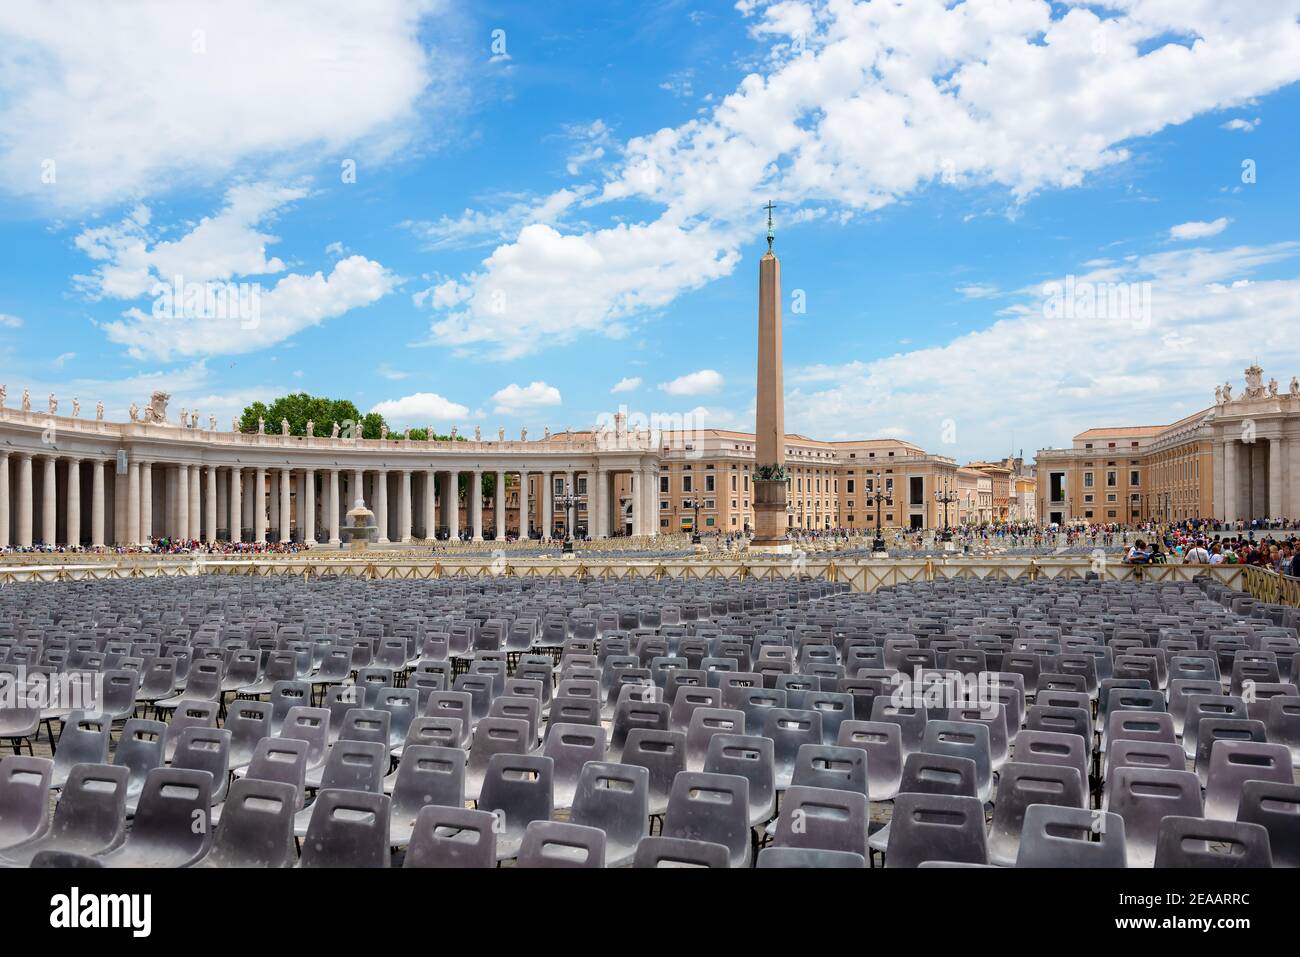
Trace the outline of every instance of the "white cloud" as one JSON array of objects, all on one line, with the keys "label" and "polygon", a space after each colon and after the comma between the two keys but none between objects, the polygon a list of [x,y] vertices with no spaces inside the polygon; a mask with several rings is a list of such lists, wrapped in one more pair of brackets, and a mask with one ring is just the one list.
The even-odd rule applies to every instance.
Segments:
[{"label": "white cloud", "polygon": [[[438,0],[380,0],[360,5],[347,0],[291,0],[270,4],[255,0],[229,0],[218,5],[196,0],[150,0],[120,6],[85,0],[9,0],[0,7],[0,49],[5,50],[0,77],[0,178],[5,189],[60,207],[96,206],[190,182],[210,182],[234,170],[301,152],[301,158],[316,163],[321,155],[381,160],[411,141],[422,99],[439,86],[450,61],[425,50],[420,37],[421,21],[444,5]],[[54,183],[46,181],[53,161]]]},{"label": "white cloud", "polygon": [[226,193],[224,209],[212,216],[205,218],[177,240],[158,239],[159,229],[151,229],[152,213],[148,206],[138,205],[118,224],[85,229],[75,238],[75,246],[93,260],[103,263],[89,275],[75,277],[80,288],[93,298],[135,299],[148,293],[158,281],[173,282],[178,275],[183,282],[202,282],[282,272],[286,266],[278,257],[266,258],[266,246],[279,240],[256,229],[285,205],[306,195],[306,189],[256,184],[234,186]]},{"label": "white cloud", "polygon": [[[986,457],[1024,448],[1030,457],[1038,447],[1067,445],[1074,434],[1089,426],[1163,423],[1212,405],[1214,386],[1228,378],[1240,384],[1243,369],[1259,354],[1284,383],[1300,365],[1300,342],[1286,320],[1300,313],[1300,270],[1294,278],[1262,280],[1252,277],[1256,271],[1300,258],[1300,242],[1212,251],[1192,248],[1151,253],[1078,274],[1074,283],[1149,284],[1150,308],[1102,318],[1051,318],[1041,287],[1021,291],[1018,303],[990,326],[939,345],[869,360],[787,369],[786,428],[820,437],[878,436],[882,422],[891,424],[931,452],[959,457]],[[990,381],[990,370],[1011,369],[1005,381]],[[943,442],[949,421],[956,433],[955,445]]]},{"label": "white cloud", "polygon": [[57,355],[51,362],[51,366],[56,369],[61,369],[69,362],[76,358],[76,353],[69,351]]},{"label": "white cloud", "polygon": [[495,393],[492,397],[495,414],[520,415],[542,408],[560,405],[562,401],[560,390],[541,381],[534,381],[525,388],[513,383]]},{"label": "white cloud", "polygon": [[660,384],[657,388],[671,395],[684,396],[703,395],[719,392],[723,386],[724,380],[722,375],[713,369],[704,369],[681,376],[673,380]]},{"label": "white cloud", "polygon": [[1235,118],[1221,125],[1222,129],[1230,131],[1238,131],[1248,133],[1252,132],[1260,125],[1261,119],[1256,117],[1253,121],[1242,118]]},{"label": "white cloud", "polygon": [[618,381],[610,391],[615,394],[635,391],[641,387],[643,381],[641,377],[626,377]]},{"label": "white cloud", "polygon": [[572,141],[573,145],[566,162],[566,170],[569,175],[576,175],[586,166],[604,159],[608,151],[615,148],[610,129],[602,120],[598,119],[588,124],[570,124],[565,126],[565,134]]},{"label": "white cloud", "polygon": [[421,392],[392,400],[388,400],[378,403],[370,410],[383,416],[390,424],[424,426],[434,422],[450,422],[458,418],[465,418],[470,412],[466,406],[451,401],[435,393]]},{"label": "white cloud", "polygon": [[336,263],[328,276],[319,271],[311,275],[289,274],[268,291],[261,293],[256,319],[193,318],[185,316],[156,316],[133,307],[123,314],[124,318],[102,326],[111,341],[127,346],[128,354],[135,358],[153,357],[158,359],[253,352],[282,342],[298,332],[377,301],[396,287],[397,279],[379,263],[360,256],[351,256]]},{"label": "white cloud", "polygon": [[376,374],[391,381],[399,381],[409,377],[411,373],[392,368],[388,363],[384,363],[376,370]]},{"label": "white cloud", "polygon": [[1224,231],[1231,221],[1226,217],[1221,217],[1211,222],[1194,221],[1176,225],[1170,229],[1170,239],[1175,240],[1194,240],[1212,237]]},{"label": "white cloud", "polygon": [[1001,292],[996,286],[982,283],[973,283],[961,287],[957,287],[956,291],[965,297],[971,299],[983,299],[996,297]]},{"label": "white cloud", "polygon": [[13,315],[0,313],[0,326],[11,328],[21,328],[24,324],[21,318]]},{"label": "white cloud", "polygon": [[488,211],[466,209],[457,217],[442,216],[436,221],[406,221],[400,224],[424,241],[424,247],[429,250],[449,250],[479,247],[502,241],[516,234],[523,227],[533,223],[558,224],[564,220],[571,207],[593,191],[590,186],[577,189],[562,189],[542,198],[519,199],[499,209]]},{"label": "white cloud", "polygon": [[[1036,0],[953,3],[943,0],[910,0],[906,3],[826,2],[764,4],[743,2],[741,12],[757,16],[755,33],[772,37],[774,59],[694,120],[629,140],[585,209],[589,214],[600,206],[638,200],[661,210],[650,222],[597,226],[564,234],[549,226],[529,225],[485,259],[480,270],[454,280],[457,295],[434,303],[433,340],[513,357],[586,334],[623,335],[628,323],[731,271],[740,260],[740,248],[761,230],[756,197],[781,196],[786,210],[814,203],[838,217],[882,208],[928,186],[1004,188],[1017,203],[1042,190],[1078,186],[1092,172],[1126,161],[1139,139],[1209,111],[1230,108],[1300,79],[1300,33],[1296,0],[1242,6],[1211,0],[1131,0],[1107,6],[1105,20],[1085,5],[1060,9]],[[1194,45],[1169,42],[1169,36],[1196,36]]]}]

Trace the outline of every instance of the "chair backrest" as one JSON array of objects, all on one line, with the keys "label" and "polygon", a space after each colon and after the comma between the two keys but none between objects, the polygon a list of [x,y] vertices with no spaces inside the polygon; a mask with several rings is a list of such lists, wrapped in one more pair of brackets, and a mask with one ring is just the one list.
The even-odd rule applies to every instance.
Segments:
[{"label": "chair backrest", "polygon": [[692,713],[686,733],[687,739],[687,766],[693,770],[701,770],[708,752],[710,739],[717,734],[743,735],[745,731],[745,714],[739,710],[716,708],[697,708]]},{"label": "chair backrest", "polygon": [[381,792],[365,793],[359,791],[327,788],[320,791],[313,806],[306,837],[302,844],[301,867],[370,868],[391,866],[389,835],[390,798]]},{"label": "chair backrest", "polygon": [[607,836],[602,829],[577,824],[543,820],[531,821],[525,830],[518,854],[517,866],[528,868],[604,868]]},{"label": "chair backrest", "polygon": [[54,755],[55,767],[69,768],[78,764],[99,764],[108,762],[110,721],[102,716],[92,715],[84,711],[73,711],[65,718]]},{"label": "chair backrest", "polygon": [[988,844],[990,862],[1004,866],[1014,866],[1018,855],[1025,815],[1030,805],[1045,804],[1076,808],[1087,807],[1088,788],[1075,767],[1009,762],[1000,771]]},{"label": "chair backrest", "polygon": [[482,790],[478,803],[479,808],[496,814],[498,819],[498,841],[504,836],[519,841],[528,824],[535,820],[547,820],[552,816],[553,808],[554,761],[548,756],[508,753],[496,753],[491,757],[484,776]]},{"label": "chair backrest", "polygon": [[79,764],[73,767],[55,808],[51,830],[65,838],[76,837],[86,844],[107,848],[118,843],[125,831],[126,825],[125,813],[129,773],[128,768],[103,764]]},{"label": "chair backrest", "polygon": [[218,867],[292,868],[296,857],[293,842],[293,828],[299,793],[292,784],[245,777],[234,782],[230,787],[209,855],[204,863]]},{"label": "chair backrest", "polygon": [[885,859],[886,867],[916,867],[927,861],[946,861],[982,864],[988,863],[983,807],[977,798],[947,794],[901,793],[896,798]]},{"label": "chair backrest", "polygon": [[212,775],[213,785],[210,797],[214,804],[225,798],[228,779],[231,732],[226,729],[187,727],[176,736],[176,745],[170,767],[204,771]]},{"label": "chair backrest", "polygon": [[0,850],[25,841],[44,832],[48,821],[48,790],[53,772],[53,762],[49,759],[15,755],[0,760]]},{"label": "chair backrest", "polygon": [[134,856],[159,853],[195,861],[205,854],[211,843],[210,810],[214,785],[213,775],[205,770],[159,767],[149,773],[123,850]]},{"label": "chair backrest", "polygon": [[1116,769],[1107,783],[1106,809],[1120,815],[1125,823],[1126,857],[1129,867],[1149,867],[1153,865],[1160,820],[1170,815],[1201,817],[1203,808],[1200,784],[1194,772],[1133,767]]},{"label": "chair backrest", "polygon": [[845,721],[841,726],[837,743],[841,747],[861,748],[867,756],[866,766],[868,782],[868,794],[871,800],[892,800],[897,791],[901,779],[903,760],[900,725],[892,722],[860,721]]},{"label": "chair backrest", "polygon": [[1124,820],[1117,814],[1082,808],[1045,804],[1032,804],[1025,809],[1016,860],[1016,867],[1045,868],[1122,868],[1126,866]]},{"label": "chair backrest", "polygon": [[570,816],[573,823],[601,829],[607,836],[607,847],[634,848],[648,832],[649,771],[644,767],[591,760],[582,767]]},{"label": "chair backrest", "polygon": [[496,864],[496,817],[490,812],[450,806],[426,805],[419,813],[407,850],[403,866],[407,868],[494,868]]},{"label": "chair backrest", "polygon": [[683,771],[674,778],[663,827],[663,835],[724,844],[729,850],[732,866],[747,866],[751,852],[749,814],[748,780],[740,776]]},{"label": "chair backrest", "polygon": [[388,753],[386,743],[340,739],[331,749],[322,773],[321,789],[378,793],[382,791],[384,777],[388,769]]},{"label": "chair backrest", "polygon": [[868,807],[865,792],[865,774],[862,774],[863,791],[794,785],[785,792],[777,824],[774,846],[849,852],[866,857]]},{"label": "chair backrest", "polygon": [[415,817],[424,805],[439,804],[460,807],[465,803],[465,776],[466,752],[459,748],[416,744],[408,746],[404,751],[399,764],[392,794],[394,815]]},{"label": "chair backrest", "polygon": [[1158,868],[1271,868],[1273,864],[1268,831],[1262,825],[1232,820],[1216,820],[1170,815],[1160,821],[1154,864]]},{"label": "chair backrest", "polygon": [[799,748],[791,781],[792,786],[798,786],[852,791],[863,795],[867,795],[867,756],[863,749],[830,745],[805,744]]},{"label": "chair backrest", "polygon": [[1275,866],[1292,867],[1300,866],[1300,813],[1300,784],[1284,783],[1261,780],[1248,780],[1242,787],[1237,816],[1237,821],[1261,825],[1269,832],[1271,854]]},{"label": "chair backrest", "polygon": [[1204,813],[1206,818],[1223,821],[1236,821],[1242,788],[1247,780],[1260,780],[1286,784],[1294,783],[1291,750],[1284,745],[1251,741],[1220,739],[1212,747],[1206,787]]},{"label": "chair backrest", "polygon": [[975,797],[978,793],[977,769],[974,761],[970,758],[952,754],[933,754],[926,752],[916,752],[908,755],[904,763],[898,793],[920,793]]},{"label": "chair backrest", "polygon": [[309,759],[310,745],[308,741],[295,738],[267,737],[258,742],[247,768],[245,778],[289,784],[295,788],[295,805],[298,810],[304,805],[306,772]]},{"label": "chair backrest", "polygon": [[622,763],[644,767],[648,770],[650,795],[666,797],[671,791],[676,775],[686,769],[686,735],[682,732],[654,730],[634,727],[629,733],[621,758]]},{"label": "chair backrest", "polygon": [[135,793],[140,789],[151,770],[163,764],[167,725],[160,721],[133,718],[126,721],[119,739],[112,764],[128,768],[130,773],[128,788]]},{"label": "chair backrest", "polygon": [[730,868],[730,850],[726,845],[713,842],[673,837],[656,836],[643,838],[637,847],[633,864],[634,868]]}]

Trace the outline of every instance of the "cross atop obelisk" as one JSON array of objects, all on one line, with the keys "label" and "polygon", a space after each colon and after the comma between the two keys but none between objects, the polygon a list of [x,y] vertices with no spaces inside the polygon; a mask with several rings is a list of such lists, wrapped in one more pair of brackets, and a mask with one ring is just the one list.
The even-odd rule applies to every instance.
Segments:
[{"label": "cross atop obelisk", "polygon": [[788,551],[786,506],[787,494],[784,466],[784,436],[782,326],[780,302],[780,264],[773,251],[774,233],[772,214],[775,204],[770,201],[764,207],[768,215],[767,251],[760,261],[757,388],[756,393],[756,454],[754,484],[755,529],[751,547],[768,551]]}]

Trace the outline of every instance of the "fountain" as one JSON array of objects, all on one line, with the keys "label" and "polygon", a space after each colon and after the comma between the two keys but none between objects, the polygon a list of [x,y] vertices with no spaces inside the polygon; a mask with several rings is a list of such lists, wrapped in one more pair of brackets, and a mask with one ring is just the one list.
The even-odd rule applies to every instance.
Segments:
[{"label": "fountain", "polygon": [[358,497],[353,508],[346,513],[347,524],[342,530],[344,539],[349,541],[351,549],[357,551],[366,550],[373,534],[377,529],[374,519],[374,513],[367,507],[362,499]]}]

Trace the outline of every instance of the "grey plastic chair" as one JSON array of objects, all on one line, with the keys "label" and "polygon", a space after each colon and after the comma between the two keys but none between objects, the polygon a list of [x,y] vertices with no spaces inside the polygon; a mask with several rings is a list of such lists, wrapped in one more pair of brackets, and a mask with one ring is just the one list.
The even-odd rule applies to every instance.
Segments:
[{"label": "grey plastic chair", "polygon": [[1180,743],[1153,743],[1135,740],[1121,740],[1114,743],[1107,753],[1104,766],[1105,780],[1113,777],[1114,771],[1121,767],[1134,767],[1157,768],[1171,770],[1186,770],[1186,759]]},{"label": "grey plastic chair", "polygon": [[863,791],[794,785],[786,791],[777,821],[774,846],[847,852],[859,855],[864,861],[867,854],[866,840],[868,816],[868,806],[865,794],[865,774],[862,774]]},{"label": "grey plastic chair", "polygon": [[1300,696],[1288,695],[1278,695],[1268,699],[1264,712],[1263,720],[1269,742],[1286,745],[1291,751],[1293,764],[1300,767]]},{"label": "grey plastic chair", "polygon": [[216,728],[218,716],[219,706],[216,701],[185,700],[176,706],[172,713],[172,718],[168,725],[168,732],[164,745],[164,759],[170,761],[173,757],[176,745],[182,730],[189,727],[208,728]]},{"label": "grey plastic chair", "polygon": [[683,732],[663,731],[636,728],[630,731],[621,758],[621,763],[645,767],[649,773],[649,812],[651,816],[662,816],[666,811],[676,775],[686,769],[686,736]]},{"label": "grey plastic chair", "polygon": [[1236,819],[1240,822],[1262,825],[1269,833],[1270,847],[1274,866],[1296,868],[1300,865],[1300,785],[1257,780],[1249,780],[1243,785]]},{"label": "grey plastic chair", "polygon": [[230,787],[223,812],[215,834],[210,852],[200,863],[203,867],[228,868],[291,868],[296,860],[293,838],[293,823],[299,792],[289,783],[251,778],[239,779]]},{"label": "grey plastic chair", "polygon": [[[1267,731],[1262,721],[1250,719],[1230,718],[1203,718],[1198,725],[1197,739],[1197,749],[1194,768],[1203,788],[1207,785],[1211,760],[1212,748],[1218,740],[1267,742]],[[1185,760],[1180,747],[1180,760]]]},{"label": "grey plastic chair", "polygon": [[1020,836],[1018,853],[1015,866],[1019,868],[1124,868],[1126,864],[1124,820],[1117,814],[1087,809],[1035,803],[1026,809]]},{"label": "grey plastic chair", "polygon": [[53,770],[53,762],[44,758],[16,755],[0,760],[0,851],[41,837],[49,827],[48,792]]},{"label": "grey plastic chair", "polygon": [[463,807],[466,754],[462,749],[427,745],[410,745],[406,750],[397,771],[392,797],[390,820],[390,846],[402,847],[408,844],[414,831],[420,813],[424,807],[432,804]]},{"label": "grey plastic chair", "polygon": [[514,858],[518,853],[527,825],[535,820],[548,820],[553,813],[552,794],[554,762],[547,756],[497,753],[490,758],[478,804],[479,809],[491,812],[497,817],[496,853],[499,860]]},{"label": "grey plastic chair", "polygon": [[895,706],[888,697],[876,697],[872,703],[871,722],[887,722],[897,724],[900,728],[900,738],[904,758],[911,753],[920,749],[924,736],[924,728],[927,721],[926,709],[907,706]]},{"label": "grey plastic chair", "polygon": [[900,793],[895,800],[885,860],[886,868],[912,868],[928,861],[943,861],[982,864],[988,863],[983,808],[977,798],[942,794]]},{"label": "grey plastic chair", "polygon": [[492,758],[499,754],[524,754],[531,750],[528,724],[523,719],[484,717],[473,730],[465,778],[465,796],[470,802],[478,800]]},{"label": "grey plastic chair", "polygon": [[149,773],[156,768],[163,766],[167,727],[162,721],[139,719],[130,719],[125,724],[117,745],[112,764],[127,768],[129,772],[126,801],[128,815],[133,815]]},{"label": "grey plastic chair", "polygon": [[1081,779],[1077,769],[1060,765],[1040,765],[1008,762],[1000,773],[991,827],[988,839],[988,857],[991,864],[1007,867],[1016,865],[1025,816],[1030,805],[1053,805],[1086,809],[1088,795],[1085,781]]},{"label": "grey plastic chair", "polygon": [[930,721],[926,724],[921,751],[928,754],[943,754],[971,759],[975,763],[976,775],[976,796],[982,804],[988,803],[992,796],[992,765],[988,726],[981,724],[946,721]]},{"label": "grey plastic chair", "polygon": [[458,807],[428,805],[419,812],[403,862],[403,868],[495,868],[497,862],[496,845],[496,817],[489,812]]},{"label": "grey plastic chair", "polygon": [[749,818],[748,781],[740,776],[683,771],[674,780],[663,827],[663,835],[722,844],[728,848],[731,867],[748,867],[752,851]]},{"label": "grey plastic chair", "polygon": [[98,854],[99,859],[108,868],[173,868],[190,866],[202,859],[210,848],[213,833],[208,811],[212,804],[213,776],[207,771],[176,768],[158,768],[149,773],[133,823],[124,843],[116,849]]},{"label": "grey plastic chair", "polygon": [[223,801],[226,795],[228,779],[228,761],[231,732],[225,729],[191,727],[182,730],[178,738],[171,766],[176,768],[206,771],[212,775],[214,784],[210,799],[213,804]]},{"label": "grey plastic chair", "polygon": [[743,777],[748,781],[749,817],[751,827],[760,827],[771,821],[775,813],[776,790],[772,740],[764,736],[716,735],[711,739],[703,770],[708,773],[733,775]]},{"label": "grey plastic chair", "polygon": [[892,722],[862,721],[846,721],[841,726],[837,744],[842,747],[860,748],[867,754],[868,798],[874,802],[890,801],[896,796],[902,776],[903,754],[900,725]]},{"label": "grey plastic chair", "polygon": [[606,834],[598,828],[546,820],[534,820],[526,827],[518,855],[517,866],[523,868],[603,868],[605,864]]},{"label": "grey plastic chair", "polygon": [[0,855],[4,864],[11,866],[27,866],[37,854],[43,851],[62,852],[91,856],[119,846],[126,836],[125,801],[128,773],[127,768],[101,764],[85,764],[74,767],[56,805],[51,826],[43,835],[6,849]]},{"label": "grey plastic chair", "polygon": [[328,789],[321,791],[312,807],[311,821],[302,844],[300,866],[304,868],[385,868],[391,866],[391,854],[388,841],[390,798],[382,793],[369,793],[352,790]]},{"label": "grey plastic chair", "polygon": [[1089,764],[1087,746],[1083,738],[1076,734],[1048,731],[1032,731],[1027,729],[1020,732],[1014,744],[1013,759],[1018,762],[1062,765],[1076,768],[1085,782],[1089,781]]},{"label": "grey plastic chair", "polygon": [[29,866],[35,869],[103,869],[104,865],[98,860],[92,857],[65,851],[42,851],[34,856]]},{"label": "grey plastic chair", "polygon": [[686,733],[687,743],[687,769],[693,771],[703,770],[711,738],[718,734],[745,735],[745,714],[739,710],[715,708],[698,708],[693,711]]},{"label": "grey plastic chair", "polygon": [[791,785],[796,786],[852,791],[867,796],[867,763],[865,750],[855,748],[844,748],[833,745],[806,745],[801,746],[797,754]]},{"label": "grey plastic chair", "polygon": [[1261,825],[1230,820],[1214,820],[1168,815],[1160,823],[1154,864],[1155,868],[1271,868],[1273,864],[1270,848],[1269,832]]},{"label": "grey plastic chair", "polygon": [[108,762],[111,724],[106,718],[83,711],[72,711],[65,717],[54,753],[54,764],[49,787],[56,789],[63,787],[74,767],[79,764],[102,764]]},{"label": "grey plastic chair", "polygon": [[671,837],[655,836],[644,838],[638,846],[633,864],[634,868],[703,868],[724,869],[730,867],[730,852],[727,846],[720,843]]},{"label": "grey plastic chair", "polygon": [[1105,810],[1116,813],[1124,820],[1127,867],[1153,867],[1160,821],[1167,816],[1202,817],[1203,805],[1199,782],[1193,772],[1130,767],[1115,770],[1107,787]]},{"label": "grey plastic chair", "polygon": [[463,736],[458,745],[464,747],[469,743],[473,727],[472,710],[472,699],[468,693],[453,691],[432,692],[425,704],[424,717],[456,718],[462,722]]},{"label": "grey plastic chair", "polygon": [[621,758],[629,733],[636,728],[665,731],[669,729],[670,708],[666,703],[653,701],[648,702],[632,699],[618,702],[614,711],[610,741],[607,749],[609,758],[617,760]]},{"label": "grey plastic chair", "polygon": [[1204,718],[1232,718],[1245,719],[1249,717],[1245,703],[1241,698],[1218,695],[1191,695],[1186,698],[1182,741],[1185,755],[1189,759],[1194,759],[1196,754],[1199,724]]},{"label": "grey plastic chair", "polygon": [[[382,793],[384,775],[388,767],[387,745],[374,741],[356,741],[341,739],[331,749],[320,779],[320,791],[331,790],[343,790],[367,793]],[[298,812],[295,819],[295,837],[303,838],[308,832],[313,815],[314,805]],[[311,773],[309,768],[307,787],[311,787],[310,781]]]},{"label": "grey plastic chair", "polygon": [[[906,793],[921,794],[942,794],[975,798],[977,793],[977,771],[975,763],[971,758],[952,754],[935,754],[917,751],[907,756],[899,786],[899,796]],[[891,835],[892,819],[883,826],[869,835],[868,844],[870,850],[885,854]]]},{"label": "grey plastic chair", "polygon": [[790,709],[770,709],[764,714],[763,736],[773,739],[773,755],[776,785],[779,792],[790,786],[799,748],[805,744],[820,744],[822,740],[821,725],[821,716],[820,712]]},{"label": "grey plastic chair", "polygon": [[1290,785],[1294,781],[1290,750],[1284,745],[1251,741],[1219,740],[1212,745],[1205,796],[1204,815],[1209,820],[1236,821],[1241,792],[1246,781],[1257,780]]},{"label": "grey plastic chair", "polygon": [[236,700],[230,704],[223,727],[231,732],[231,740],[229,760],[231,771],[246,767],[252,759],[260,741],[271,734],[271,709],[269,703],[249,700]]},{"label": "grey plastic chair", "polygon": [[756,867],[762,869],[780,868],[837,869],[866,868],[866,861],[863,855],[852,852],[812,848],[769,846],[758,853]]},{"label": "grey plastic chair", "polygon": [[279,735],[285,719],[292,708],[312,705],[312,688],[310,682],[293,680],[281,680],[274,682],[270,696],[270,703],[272,708],[271,719],[271,733]]},{"label": "grey plastic chair", "polygon": [[840,727],[847,721],[851,721],[855,719],[854,702],[852,694],[825,691],[809,692],[804,701],[804,709],[817,712],[821,716],[822,744],[834,745],[838,739]]},{"label": "grey plastic chair", "polygon": [[572,823],[600,829],[605,833],[605,867],[621,867],[631,863],[641,840],[649,834],[649,771],[639,766],[592,761],[583,765],[570,816]]},{"label": "grey plastic chair", "polygon": [[571,808],[578,786],[583,767],[589,761],[604,761],[606,757],[604,728],[597,726],[558,724],[552,728],[543,749],[543,754],[553,760],[553,808],[559,810]]}]

